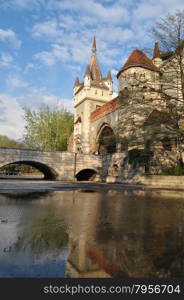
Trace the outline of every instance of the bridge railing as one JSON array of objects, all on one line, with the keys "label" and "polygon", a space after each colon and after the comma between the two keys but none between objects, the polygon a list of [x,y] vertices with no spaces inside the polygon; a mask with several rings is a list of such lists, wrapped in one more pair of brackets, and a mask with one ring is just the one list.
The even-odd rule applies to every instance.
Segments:
[{"label": "bridge railing", "polygon": [[45,153],[66,153],[70,154],[68,153],[75,155],[75,153],[78,157],[81,156],[91,156],[98,157],[102,157],[105,155],[97,154],[91,154],[93,153],[88,154],[82,153],[78,153],[66,151],[48,151],[35,149],[27,148],[16,148],[4,147],[0,147],[0,151],[1,149],[6,150],[12,150],[27,151],[31,151]]}]

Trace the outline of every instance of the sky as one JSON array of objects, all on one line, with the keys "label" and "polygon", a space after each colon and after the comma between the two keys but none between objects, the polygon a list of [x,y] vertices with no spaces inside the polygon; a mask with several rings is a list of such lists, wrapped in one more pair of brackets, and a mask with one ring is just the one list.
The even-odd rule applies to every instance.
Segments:
[{"label": "sky", "polygon": [[152,46],[154,42],[149,34],[149,28],[168,13],[174,14],[177,9],[184,10],[184,0],[119,0],[115,1],[111,0],[0,0],[0,135],[6,135],[11,138],[21,140],[24,132],[24,108],[38,109],[44,105],[55,107],[63,106],[72,111],[72,103],[73,85],[77,75],[82,82],[84,72],[90,58],[92,41],[95,34],[97,42],[97,55],[104,77],[109,69],[113,73],[114,92],[117,93],[117,83],[116,74],[133,49],[143,49]]}]

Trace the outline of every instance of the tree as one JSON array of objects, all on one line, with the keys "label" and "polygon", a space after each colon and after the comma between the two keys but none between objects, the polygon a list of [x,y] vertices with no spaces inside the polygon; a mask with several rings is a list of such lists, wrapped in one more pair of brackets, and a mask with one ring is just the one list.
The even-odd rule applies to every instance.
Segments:
[{"label": "tree", "polygon": [[[184,101],[184,49],[183,51],[184,45],[184,11],[177,10],[175,14],[171,15],[171,14],[166,15],[165,17],[160,19],[160,21],[156,22],[155,26],[152,27],[151,32],[152,36],[159,41],[160,46],[162,51],[163,51],[165,56],[172,57],[170,60],[170,77],[169,75],[170,82],[167,86],[166,95],[170,96],[174,99],[178,101]],[[169,92],[170,89],[175,91],[175,96],[173,92],[171,96]],[[179,94],[178,89],[180,89]]]},{"label": "tree", "polygon": [[73,130],[73,114],[68,111],[64,108],[56,109],[52,109],[46,106],[38,110],[25,109],[25,118],[26,122],[24,138],[25,143],[31,148],[40,150],[49,151],[65,151],[67,148],[67,141]]},{"label": "tree", "polygon": [[[0,147],[15,148],[25,148],[25,145],[22,143],[3,135],[0,135]],[[7,165],[1,168],[0,173],[11,174],[16,174],[18,169],[17,166],[18,165],[12,164],[11,165]],[[19,169],[22,170],[22,166],[20,166]]]},{"label": "tree", "polygon": [[24,144],[13,139],[11,139],[8,137],[4,135],[0,135],[0,147],[16,148],[24,148],[25,146]]},{"label": "tree", "polygon": [[[158,40],[162,50],[163,54],[161,57],[165,57],[167,58],[165,62],[161,68],[162,74],[160,89],[156,89],[160,96],[160,99],[166,103],[167,112],[170,116],[170,121],[168,125],[175,139],[176,145],[177,154],[177,158],[179,165],[183,166],[183,161],[182,157],[184,137],[184,128],[183,124],[184,118],[184,11],[177,10],[174,14],[169,14],[162,18],[152,28],[151,32],[153,37]],[[153,87],[152,90],[156,90]]]}]

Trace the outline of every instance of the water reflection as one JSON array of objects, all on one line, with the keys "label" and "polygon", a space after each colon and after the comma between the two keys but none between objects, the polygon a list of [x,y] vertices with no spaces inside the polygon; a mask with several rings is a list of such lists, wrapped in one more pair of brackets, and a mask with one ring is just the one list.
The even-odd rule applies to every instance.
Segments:
[{"label": "water reflection", "polygon": [[45,193],[34,193],[29,197],[25,194],[10,195],[6,194],[0,195],[0,277],[14,276],[37,277],[128,277],[184,277],[184,263],[184,192],[160,191],[124,190],[125,191],[108,190],[94,193],[89,190],[74,190],[72,191],[61,191]]}]

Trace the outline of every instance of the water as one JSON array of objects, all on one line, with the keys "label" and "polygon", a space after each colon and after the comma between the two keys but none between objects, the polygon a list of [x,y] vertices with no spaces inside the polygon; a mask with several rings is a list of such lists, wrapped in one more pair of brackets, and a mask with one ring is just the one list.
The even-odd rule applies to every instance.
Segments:
[{"label": "water", "polygon": [[0,194],[0,277],[134,277],[161,277],[184,277],[184,192],[153,190],[154,191],[110,189],[101,187],[97,189],[84,189],[56,191],[34,192],[17,192],[13,191]]}]

